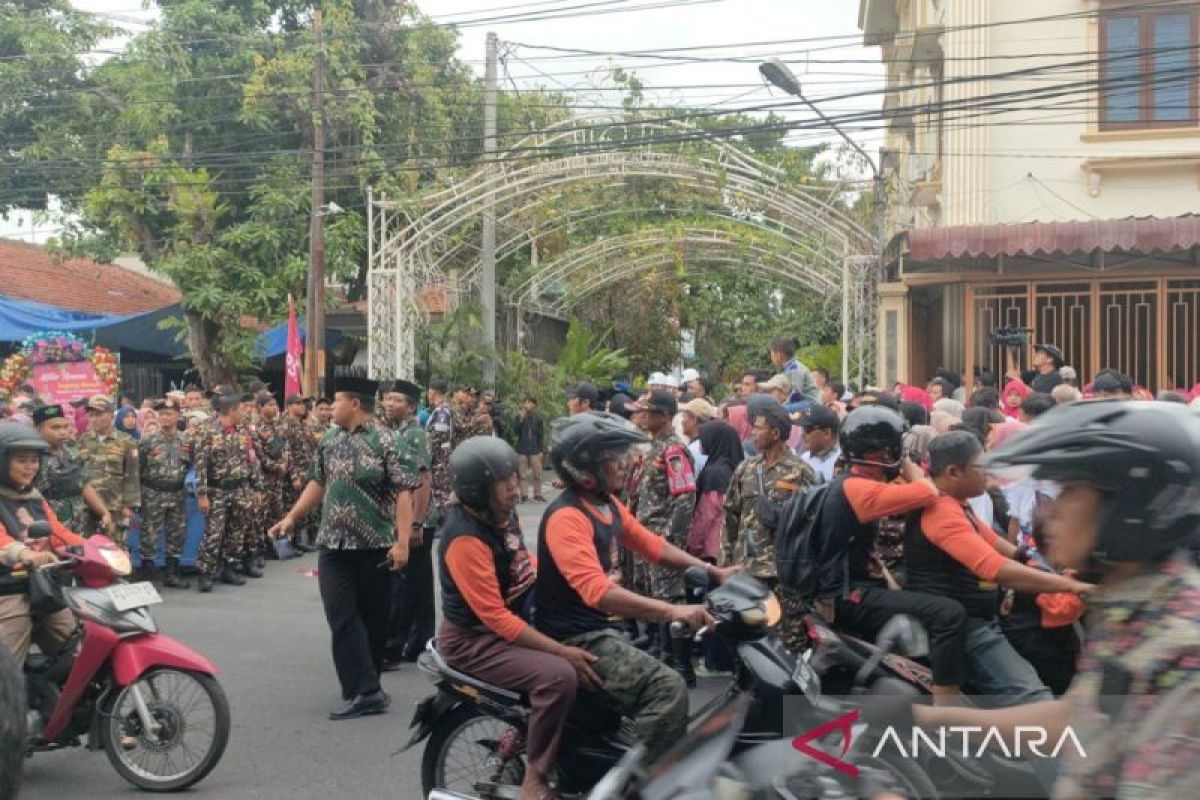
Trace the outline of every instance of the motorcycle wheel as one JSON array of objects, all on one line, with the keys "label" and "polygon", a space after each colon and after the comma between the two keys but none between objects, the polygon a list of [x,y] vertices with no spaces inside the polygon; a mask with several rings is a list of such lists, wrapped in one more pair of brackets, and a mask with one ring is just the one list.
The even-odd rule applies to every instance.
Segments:
[{"label": "motorcycle wheel", "polygon": [[[214,768],[222,756],[228,741],[231,725],[228,701],[218,682],[209,675],[173,669],[157,669],[148,672],[133,683],[121,689],[103,710],[100,728],[102,744],[115,770],[127,781],[143,790],[160,792],[177,791],[197,783]],[[153,736],[143,729],[134,700],[134,687],[140,690],[152,717],[163,727]]]},{"label": "motorcycle wheel", "polygon": [[897,757],[884,756],[876,757],[870,755],[855,758],[855,764],[887,773],[891,776],[902,796],[927,800],[938,800],[941,796],[937,788],[921,767],[914,762]]},{"label": "motorcycle wheel", "polygon": [[524,778],[524,762],[521,758],[511,759],[501,766],[495,763],[494,749],[488,744],[496,742],[513,727],[500,720],[482,714],[472,706],[460,706],[439,720],[424,748],[421,767],[422,792],[425,797],[434,789],[444,789],[474,796],[479,794],[478,783],[520,786]]}]

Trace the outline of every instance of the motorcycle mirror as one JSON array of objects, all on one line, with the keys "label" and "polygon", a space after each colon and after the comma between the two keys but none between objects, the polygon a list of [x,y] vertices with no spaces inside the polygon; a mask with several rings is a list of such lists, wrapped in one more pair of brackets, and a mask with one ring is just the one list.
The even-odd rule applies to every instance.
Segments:
[{"label": "motorcycle mirror", "polygon": [[894,652],[909,658],[925,657],[929,651],[929,644],[927,632],[915,619],[907,615],[896,615],[889,620],[881,630],[875,643],[885,652]]},{"label": "motorcycle mirror", "polygon": [[709,580],[707,570],[699,566],[693,566],[686,569],[683,575],[685,586],[693,590],[707,590],[709,586]]},{"label": "motorcycle mirror", "polygon": [[26,539],[45,539],[50,537],[52,533],[52,529],[49,522],[43,520],[32,523],[28,528],[25,535]]}]

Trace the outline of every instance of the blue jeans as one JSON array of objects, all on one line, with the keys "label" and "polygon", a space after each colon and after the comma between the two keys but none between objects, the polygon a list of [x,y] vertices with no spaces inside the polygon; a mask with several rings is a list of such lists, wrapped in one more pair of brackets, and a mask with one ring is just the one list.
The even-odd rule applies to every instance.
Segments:
[{"label": "blue jeans", "polygon": [[996,620],[987,621],[972,618],[967,621],[966,648],[966,675],[973,694],[994,698],[992,702],[998,706],[1010,706],[1053,699],[1053,694],[1042,682],[1033,666],[1015,650],[1006,638]]}]

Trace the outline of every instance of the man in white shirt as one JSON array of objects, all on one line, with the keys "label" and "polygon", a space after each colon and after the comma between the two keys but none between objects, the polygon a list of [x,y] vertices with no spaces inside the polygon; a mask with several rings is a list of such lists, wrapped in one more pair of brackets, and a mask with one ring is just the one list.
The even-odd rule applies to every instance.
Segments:
[{"label": "man in white shirt", "polygon": [[831,481],[835,473],[837,463],[841,453],[838,443],[839,417],[833,410],[822,406],[814,406],[801,424],[804,432],[805,451],[800,457],[824,483]]}]

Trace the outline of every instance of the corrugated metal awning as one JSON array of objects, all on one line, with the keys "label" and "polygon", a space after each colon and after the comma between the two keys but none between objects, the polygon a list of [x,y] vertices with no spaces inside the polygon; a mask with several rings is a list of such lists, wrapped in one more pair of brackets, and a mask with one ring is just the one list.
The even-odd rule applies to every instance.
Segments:
[{"label": "corrugated metal awning", "polygon": [[1185,250],[1200,245],[1200,214],[1169,218],[1138,218],[1061,222],[1036,222],[1005,225],[956,226],[913,230],[906,233],[908,257],[915,261],[937,261],[955,258],[1036,255],[1071,255],[1096,251],[1150,254]]}]

